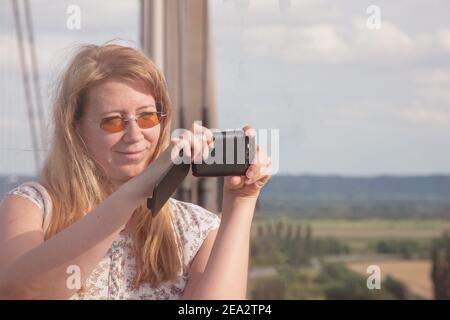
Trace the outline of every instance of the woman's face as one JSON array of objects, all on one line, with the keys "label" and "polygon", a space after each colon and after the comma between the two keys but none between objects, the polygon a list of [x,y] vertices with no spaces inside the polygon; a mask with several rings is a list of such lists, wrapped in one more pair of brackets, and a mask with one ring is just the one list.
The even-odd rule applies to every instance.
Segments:
[{"label": "woman's face", "polygon": [[107,132],[100,128],[100,122],[104,117],[121,116],[127,119],[139,115],[143,112],[156,111],[156,102],[150,91],[142,81],[111,78],[92,88],[88,91],[83,112],[83,116],[80,121],[79,132],[87,146],[89,153],[102,167],[113,184],[118,186],[143,171],[154,152],[160,135],[161,125],[146,129],[141,129],[135,121],[127,121],[125,130],[114,133]]}]

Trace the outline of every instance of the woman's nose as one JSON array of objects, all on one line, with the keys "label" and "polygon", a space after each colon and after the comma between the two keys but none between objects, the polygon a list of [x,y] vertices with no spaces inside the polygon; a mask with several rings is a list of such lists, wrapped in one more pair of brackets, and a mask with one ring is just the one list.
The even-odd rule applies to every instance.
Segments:
[{"label": "woman's nose", "polygon": [[132,119],[134,120],[127,121],[125,131],[123,138],[124,142],[131,144],[141,140],[143,137],[141,130],[138,125],[136,121],[137,120]]}]

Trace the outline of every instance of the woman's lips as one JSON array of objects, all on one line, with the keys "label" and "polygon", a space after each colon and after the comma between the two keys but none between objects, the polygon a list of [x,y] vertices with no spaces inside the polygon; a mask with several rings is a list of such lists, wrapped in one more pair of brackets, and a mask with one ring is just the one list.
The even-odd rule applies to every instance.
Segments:
[{"label": "woman's lips", "polygon": [[118,152],[120,155],[129,160],[139,160],[141,157],[144,151],[145,150],[140,150],[142,151],[130,152]]}]

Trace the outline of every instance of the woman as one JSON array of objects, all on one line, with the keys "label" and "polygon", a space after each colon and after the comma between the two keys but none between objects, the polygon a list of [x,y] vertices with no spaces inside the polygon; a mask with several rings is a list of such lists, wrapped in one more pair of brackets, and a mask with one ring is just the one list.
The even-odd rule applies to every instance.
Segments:
[{"label": "woman", "polygon": [[[56,299],[245,299],[246,292],[250,228],[259,191],[269,178],[267,158],[257,149],[257,162],[251,165],[245,177],[226,177],[224,185],[222,218],[198,206],[171,198],[154,219],[146,206],[146,199],[152,192],[154,184],[170,163],[172,155],[182,149],[193,159],[206,157],[208,149],[213,145],[211,132],[202,126],[200,138],[188,131],[181,139],[170,139],[171,105],[165,80],[154,64],[141,53],[131,48],[117,45],[91,46],[81,48],[71,61],[57,87],[53,111],[54,134],[50,150],[38,182],[26,183],[9,192],[0,206],[0,298]],[[251,134],[251,127],[245,127],[246,134]]]}]

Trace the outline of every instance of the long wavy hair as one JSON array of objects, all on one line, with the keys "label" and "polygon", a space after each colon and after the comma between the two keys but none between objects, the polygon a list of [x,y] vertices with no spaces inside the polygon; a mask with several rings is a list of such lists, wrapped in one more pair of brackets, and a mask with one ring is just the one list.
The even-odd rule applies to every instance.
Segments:
[{"label": "long wavy hair", "polygon": [[[101,81],[113,77],[143,81],[149,88],[155,100],[162,104],[162,110],[167,116],[162,118],[160,136],[154,153],[148,161],[149,164],[169,145],[171,114],[172,108],[165,79],[154,63],[142,53],[134,48],[113,44],[101,45],[89,45],[80,47],[57,83],[55,90],[52,121],[54,131],[52,135],[51,147],[41,173],[41,179],[50,194],[53,203],[52,214],[49,226],[45,233],[46,240],[81,218],[107,197],[113,190],[106,173],[89,153],[76,128],[84,107],[85,98],[89,90]],[[175,279],[182,266],[181,258],[170,217],[169,207],[167,203],[154,219],[144,203],[141,203],[132,214],[136,222],[136,227],[132,234],[133,244],[137,259],[136,286],[148,281],[154,288],[164,281]]]}]

